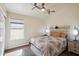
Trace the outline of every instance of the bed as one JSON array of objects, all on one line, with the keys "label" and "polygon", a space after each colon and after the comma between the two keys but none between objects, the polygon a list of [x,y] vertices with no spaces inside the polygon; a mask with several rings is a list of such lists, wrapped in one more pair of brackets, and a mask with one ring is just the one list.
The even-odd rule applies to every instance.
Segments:
[{"label": "bed", "polygon": [[41,35],[43,36],[39,36],[33,37],[30,41],[31,45],[30,46],[31,50],[38,56],[56,56],[60,54],[66,49],[67,43],[67,39],[66,38],[67,34],[66,33],[57,31],[58,32],[54,31],[55,32],[51,31],[50,34],[50,36],[46,35],[45,36]]}]

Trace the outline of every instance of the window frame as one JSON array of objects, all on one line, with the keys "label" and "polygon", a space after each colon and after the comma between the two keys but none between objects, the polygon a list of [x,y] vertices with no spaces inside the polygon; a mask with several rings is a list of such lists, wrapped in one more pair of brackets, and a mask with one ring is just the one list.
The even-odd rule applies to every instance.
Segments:
[{"label": "window frame", "polygon": [[[24,30],[24,20],[23,19],[9,18],[10,40],[21,40],[21,39],[13,39],[11,38],[11,30],[13,29],[11,28],[11,23],[20,24],[21,25],[22,24],[23,25],[23,28],[13,28],[14,30],[23,29],[23,40],[26,37],[24,35],[26,33],[24,32],[25,30]],[[16,20],[17,22],[13,22],[13,20]],[[20,21],[19,23],[18,21]],[[21,23],[21,21],[23,22]],[[17,21],[17,20],[19,20]],[[12,20],[12,21],[11,21]],[[19,27],[19,26],[18,27]]]}]

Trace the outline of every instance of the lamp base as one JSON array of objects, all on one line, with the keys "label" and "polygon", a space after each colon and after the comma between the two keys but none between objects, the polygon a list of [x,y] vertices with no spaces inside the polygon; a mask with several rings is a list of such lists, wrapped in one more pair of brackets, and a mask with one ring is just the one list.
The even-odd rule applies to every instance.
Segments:
[{"label": "lamp base", "polygon": [[73,40],[76,41],[78,40]]},{"label": "lamp base", "polygon": [[78,41],[76,39],[76,35],[75,37],[75,40],[73,41]]}]

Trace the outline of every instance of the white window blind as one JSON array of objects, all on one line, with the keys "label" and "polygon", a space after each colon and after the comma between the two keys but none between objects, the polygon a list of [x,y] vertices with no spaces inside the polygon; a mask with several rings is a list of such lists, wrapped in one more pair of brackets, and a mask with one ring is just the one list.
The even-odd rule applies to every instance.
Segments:
[{"label": "white window blind", "polygon": [[17,40],[24,39],[24,21],[22,20],[14,19],[10,19],[10,39],[13,40]]}]

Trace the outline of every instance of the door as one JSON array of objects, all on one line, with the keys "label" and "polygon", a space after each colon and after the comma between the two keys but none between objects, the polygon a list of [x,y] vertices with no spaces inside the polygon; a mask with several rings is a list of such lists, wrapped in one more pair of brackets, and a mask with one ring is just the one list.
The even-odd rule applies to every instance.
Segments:
[{"label": "door", "polygon": [[5,39],[5,18],[1,11],[0,12],[0,55],[1,57],[4,53],[4,45],[5,41],[4,43]]}]

